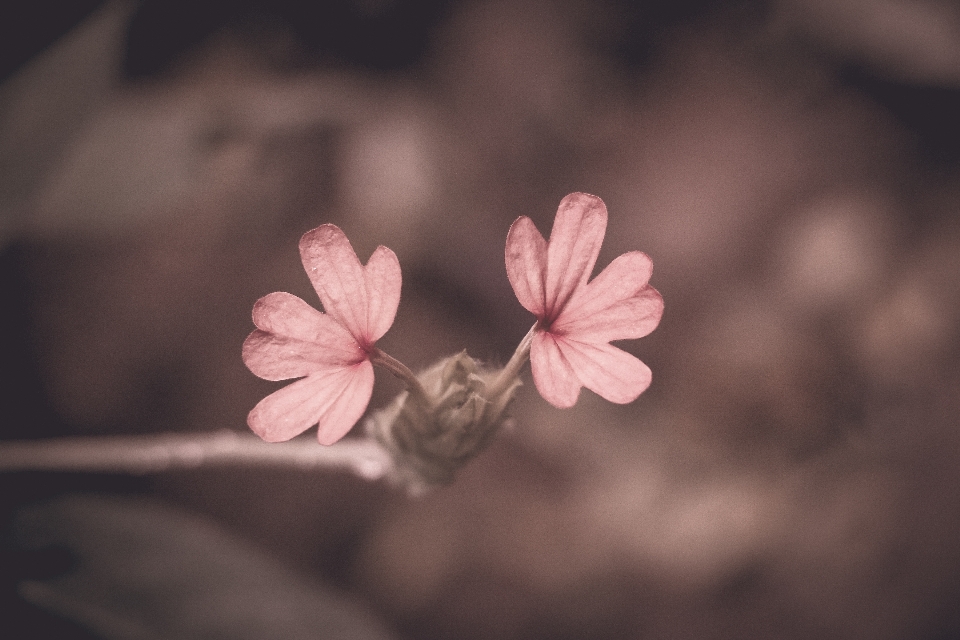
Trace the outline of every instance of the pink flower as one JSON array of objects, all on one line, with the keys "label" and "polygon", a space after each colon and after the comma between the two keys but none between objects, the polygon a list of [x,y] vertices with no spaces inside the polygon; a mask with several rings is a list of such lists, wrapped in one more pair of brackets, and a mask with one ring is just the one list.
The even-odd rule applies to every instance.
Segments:
[{"label": "pink flower", "polygon": [[382,245],[374,251],[366,266],[362,266],[347,238],[337,226],[326,224],[306,233],[299,243],[302,262],[326,312],[319,312],[294,295],[282,292],[271,293],[255,302],[252,319],[257,327],[245,340],[242,353],[244,362],[255,375],[268,380],[302,379],[267,396],[249,413],[248,424],[257,435],[269,442],[286,441],[318,423],[318,439],[321,444],[333,444],[345,435],[363,414],[370,400],[374,379],[371,357],[375,343],[392,325],[400,299],[401,273],[396,254]]},{"label": "pink flower", "polygon": [[596,262],[607,224],[607,209],[600,198],[583,193],[573,193],[561,200],[548,243],[529,218],[522,216],[513,223],[508,234],[505,254],[508,277],[519,302],[538,318],[530,354],[532,373],[536,387],[547,401],[560,408],[574,406],[582,386],[615,403],[629,403],[647,389],[651,381],[651,370],[637,358],[609,344],[613,340],[640,338],[650,333],[659,323],[663,309],[662,296],[647,283],[652,273],[652,260],[643,252],[629,252],[618,257],[593,280],[587,283]]}]

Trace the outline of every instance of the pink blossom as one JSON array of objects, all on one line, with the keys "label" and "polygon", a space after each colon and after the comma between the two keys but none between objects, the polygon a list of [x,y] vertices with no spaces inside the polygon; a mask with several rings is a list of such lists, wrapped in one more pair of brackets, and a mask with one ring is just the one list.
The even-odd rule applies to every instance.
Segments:
[{"label": "pink blossom", "polygon": [[561,201],[548,243],[529,218],[522,216],[513,223],[508,234],[505,254],[508,277],[519,302],[538,319],[529,354],[535,386],[547,401],[560,408],[573,407],[583,386],[612,402],[627,403],[637,398],[651,383],[651,370],[637,358],[609,344],[613,340],[640,338],[650,333],[659,323],[663,309],[662,296],[648,284],[654,264],[643,252],[629,252],[618,257],[589,283],[607,226],[607,210],[600,197],[574,192]]},{"label": "pink blossom", "polygon": [[392,325],[400,299],[401,273],[396,255],[383,245],[376,249],[365,267],[361,264],[344,233],[331,223],[305,233],[299,244],[302,262],[326,312],[318,311],[296,296],[282,292],[269,294],[256,302],[253,309],[253,321],[257,328],[245,340],[242,353],[245,364],[257,376],[269,380],[302,379],[267,396],[249,413],[248,424],[257,435],[269,442],[286,441],[318,423],[318,439],[321,444],[332,444],[344,436],[363,414],[370,400],[374,379],[371,357],[375,343]]}]

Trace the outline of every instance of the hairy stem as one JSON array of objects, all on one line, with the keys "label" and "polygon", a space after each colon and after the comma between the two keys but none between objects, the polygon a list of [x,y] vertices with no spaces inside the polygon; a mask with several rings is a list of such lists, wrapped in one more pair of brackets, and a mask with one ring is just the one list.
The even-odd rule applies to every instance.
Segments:
[{"label": "hairy stem", "polygon": [[431,406],[432,403],[429,395],[424,388],[419,380],[407,366],[384,352],[378,348],[374,348],[370,355],[371,362],[389,371],[403,382],[411,394],[418,396],[418,400],[422,402],[425,407]]},{"label": "hairy stem", "polygon": [[267,443],[252,435],[242,435],[228,430],[212,433],[186,433],[128,436],[73,437],[51,439],[0,442],[0,472],[35,471],[106,472],[140,474],[213,465],[243,465],[333,469],[350,471],[368,480],[378,479],[388,472],[392,464],[389,454],[372,439],[345,440],[328,447],[319,446],[311,439],[300,439],[284,443]]},{"label": "hairy stem", "polygon": [[536,332],[537,324],[535,323],[521,341],[510,360],[493,383],[487,387],[486,394],[490,399],[495,398],[501,394],[512,382],[519,374],[520,371],[529,358],[530,350],[533,338]]}]

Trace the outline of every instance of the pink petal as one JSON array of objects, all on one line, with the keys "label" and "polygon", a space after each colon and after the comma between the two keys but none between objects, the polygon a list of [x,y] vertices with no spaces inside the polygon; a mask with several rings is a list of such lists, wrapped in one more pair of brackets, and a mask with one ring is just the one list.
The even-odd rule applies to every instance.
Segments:
[{"label": "pink petal", "polygon": [[298,297],[284,292],[276,292],[267,295],[257,301],[253,308],[253,321],[258,328],[266,332],[300,340],[321,342],[334,341],[344,342],[353,341],[350,333],[331,317],[315,309]]},{"label": "pink petal", "polygon": [[334,321],[329,319],[330,324],[335,325],[341,334],[331,337],[324,341],[305,341],[256,330],[249,335],[244,342],[242,352],[243,361],[254,374],[261,378],[274,381],[300,377],[316,372],[338,369],[358,363],[367,357],[351,336]]},{"label": "pink petal", "polygon": [[607,342],[614,340],[639,338],[648,335],[659,323],[663,310],[663,300],[658,291],[647,284],[652,272],[652,261],[643,252],[631,252],[620,256],[604,269],[592,282],[577,291],[551,328],[554,333],[585,342]]},{"label": "pink petal", "polygon": [[322,444],[332,444],[348,432],[364,412],[372,394],[374,378],[372,365],[368,360],[348,367],[315,374],[286,386],[263,399],[248,415],[248,425],[259,436],[267,442],[282,442],[295,437],[315,424],[319,424],[318,438]]},{"label": "pink petal", "polygon": [[581,384],[570,364],[561,352],[554,337],[550,334],[545,332],[537,332],[533,339],[530,356],[532,373],[535,385],[543,398],[553,405],[559,408],[569,408],[576,404],[579,394]]},{"label": "pink petal", "polygon": [[543,318],[545,307],[544,282],[544,272],[546,268],[547,243],[530,218],[522,216],[512,224],[507,237],[505,255],[507,275],[513,289],[522,306],[539,318]]},{"label": "pink petal", "polygon": [[332,445],[346,435],[357,422],[366,410],[370,400],[374,383],[373,365],[367,360],[354,367],[348,384],[338,399],[329,406],[327,410],[320,418],[318,422],[319,427],[317,437],[320,444],[325,445]]},{"label": "pink petal", "polygon": [[571,193],[561,201],[553,226],[548,244],[545,289],[547,320],[552,321],[561,311],[577,287],[584,285],[592,273],[605,232],[607,221],[607,209],[600,198],[582,193]]},{"label": "pink petal", "polygon": [[314,309],[301,299],[289,293],[276,292],[259,299],[253,307],[253,321],[260,330],[252,332],[244,342],[242,354],[245,363],[256,376],[271,380],[280,380],[304,376],[314,371],[353,364],[367,357],[349,332],[329,316]]},{"label": "pink petal", "polygon": [[344,233],[336,225],[326,224],[306,233],[300,241],[301,259],[326,312],[346,328],[363,347],[370,347],[392,324],[400,298],[401,272],[395,254],[385,247],[378,247],[371,259],[370,268],[365,270]]},{"label": "pink petal", "polygon": [[362,266],[344,233],[336,225],[326,224],[305,233],[299,244],[302,261],[307,274],[319,296],[325,311],[347,329],[359,341],[366,331],[366,298]]},{"label": "pink petal", "polygon": [[598,395],[611,402],[621,404],[630,403],[649,387],[653,376],[648,366],[632,355],[606,343],[598,344],[585,343],[574,340],[558,338],[557,345],[561,354],[582,384]]},{"label": "pink petal", "polygon": [[385,246],[378,246],[364,268],[364,277],[367,295],[367,337],[372,343],[382,337],[392,325],[400,301],[402,277],[399,262],[394,252]]}]

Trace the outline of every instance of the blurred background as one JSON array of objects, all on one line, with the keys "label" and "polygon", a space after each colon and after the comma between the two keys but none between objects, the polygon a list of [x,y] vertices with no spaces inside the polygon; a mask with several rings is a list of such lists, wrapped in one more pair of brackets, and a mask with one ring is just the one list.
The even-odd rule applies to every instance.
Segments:
[{"label": "blurred background", "polygon": [[[627,249],[649,253],[667,311],[652,336],[620,345],[652,366],[654,385],[630,406],[614,406],[585,391],[574,409],[557,411],[539,397],[527,373],[512,412],[517,422],[448,487],[416,500],[347,475],[275,469],[196,469],[143,476],[18,473],[0,476],[0,598],[18,638],[330,638],[467,639],[960,638],[960,6],[951,0],[339,0],[52,1],[6,3],[0,24],[0,242],[2,439],[245,429],[246,412],[279,385],[254,378],[239,359],[254,300],[273,291],[290,291],[316,304],[296,250],[300,234],[325,222],[343,227],[363,261],[381,243],[398,253],[405,282],[396,324],[379,345],[416,370],[461,349],[491,364],[504,363],[533,320],[512,295],[502,260],[506,231],[518,215],[529,215],[546,235],[561,197],[583,190],[604,198],[611,216],[599,268]],[[401,386],[379,370],[371,410],[387,403]]]}]

